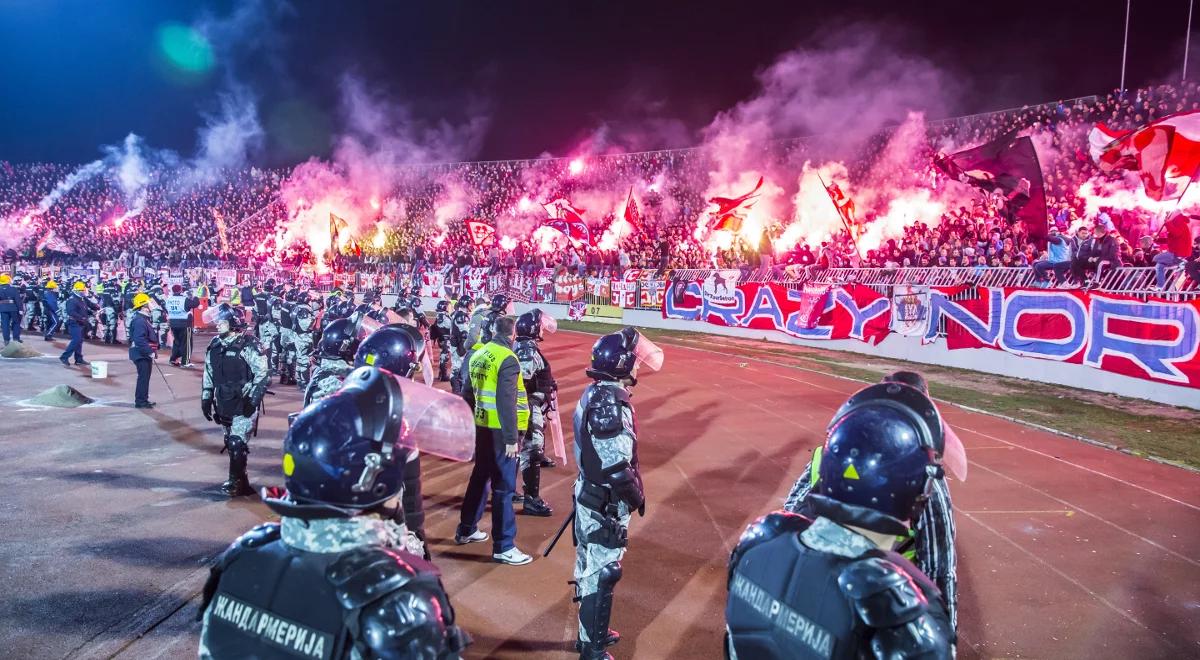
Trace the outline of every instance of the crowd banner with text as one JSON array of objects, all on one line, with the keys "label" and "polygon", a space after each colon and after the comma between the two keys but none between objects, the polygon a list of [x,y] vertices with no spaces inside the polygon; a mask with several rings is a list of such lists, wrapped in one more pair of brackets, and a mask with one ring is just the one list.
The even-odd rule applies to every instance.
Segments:
[{"label": "crowd banner with text", "polygon": [[957,287],[934,287],[930,290],[928,321],[923,339],[927,344],[937,340],[939,327],[944,323],[948,349],[990,348],[1022,356],[1078,364],[1138,378],[1196,388],[1200,388],[1200,358],[1197,354],[1200,340],[1200,300],[1181,302],[1151,299],[1146,301],[1122,295],[1074,290],[975,288],[966,285]]},{"label": "crowd banner with text", "polygon": [[678,281],[670,283],[665,294],[662,310],[664,318],[701,321],[716,325],[777,331],[805,339],[856,339],[876,345],[888,335],[891,315],[891,300],[866,286],[848,286],[822,289],[818,291],[789,289],[781,285],[766,283],[735,284],[723,278],[703,281]]}]

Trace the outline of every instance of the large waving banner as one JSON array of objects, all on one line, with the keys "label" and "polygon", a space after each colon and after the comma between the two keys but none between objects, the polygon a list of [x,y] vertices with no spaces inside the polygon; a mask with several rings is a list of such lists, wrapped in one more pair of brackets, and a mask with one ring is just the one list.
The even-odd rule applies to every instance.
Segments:
[{"label": "large waving banner", "polygon": [[926,343],[934,341],[944,320],[948,349],[988,348],[1025,356],[1083,365],[1132,377],[1191,387],[1200,387],[1200,359],[1197,355],[1200,338],[1200,300],[1177,302],[1156,300],[1144,301],[1121,295],[1073,290],[1008,289],[956,287],[934,287],[930,292],[928,325],[923,338]]},{"label": "large waving banner", "polygon": [[[779,285],[767,283],[736,284],[718,279],[710,282],[673,282],[668,285],[662,308],[664,318],[702,321],[715,325],[779,331],[803,339],[841,339],[852,338],[877,345],[888,334],[891,314],[891,300],[865,286],[840,287],[816,292],[788,289]],[[819,314],[812,308],[819,304]]]}]

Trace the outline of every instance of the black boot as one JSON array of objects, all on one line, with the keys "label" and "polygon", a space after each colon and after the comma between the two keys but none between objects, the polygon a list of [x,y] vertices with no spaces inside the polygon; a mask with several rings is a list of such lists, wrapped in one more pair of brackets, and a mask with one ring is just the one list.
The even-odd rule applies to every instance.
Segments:
[{"label": "black boot", "polygon": [[438,382],[446,382],[450,380],[448,365],[448,361],[440,361],[439,364]]},{"label": "black boot", "polygon": [[533,456],[530,463],[522,472],[524,491],[522,514],[540,517],[550,517],[553,513],[552,508],[540,498],[540,467]]},{"label": "black boot", "polygon": [[608,660],[612,657],[604,649],[619,642],[620,634],[608,628],[611,616],[613,600],[613,590],[622,573],[620,562],[611,562],[602,568],[598,577],[597,592],[580,598],[579,624],[591,641],[585,644],[581,641],[576,641],[576,649],[580,654],[581,660]]},{"label": "black boot", "polygon": [[251,495],[255,492],[249,482],[247,472],[248,447],[245,441],[238,436],[229,436],[226,441],[226,446],[229,456],[229,469],[228,480],[221,485],[222,492],[231,497],[237,497]]}]

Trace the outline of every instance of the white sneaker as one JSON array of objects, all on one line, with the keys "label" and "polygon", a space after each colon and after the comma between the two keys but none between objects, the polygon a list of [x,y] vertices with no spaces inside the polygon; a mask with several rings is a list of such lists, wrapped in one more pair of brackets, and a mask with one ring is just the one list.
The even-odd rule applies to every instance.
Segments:
[{"label": "white sneaker", "polygon": [[524,565],[532,562],[532,557],[524,553],[514,546],[504,553],[493,554],[493,560],[498,563],[516,566],[520,565]]},{"label": "white sneaker", "polygon": [[461,536],[457,534],[455,536],[455,544],[462,545],[486,541],[490,538],[487,532],[481,530],[477,530],[469,536]]}]

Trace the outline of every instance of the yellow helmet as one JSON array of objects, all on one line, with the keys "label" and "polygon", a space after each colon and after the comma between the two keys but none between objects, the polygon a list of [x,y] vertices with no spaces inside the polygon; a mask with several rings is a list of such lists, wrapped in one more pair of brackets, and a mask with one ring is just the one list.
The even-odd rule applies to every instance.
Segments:
[{"label": "yellow helmet", "polygon": [[10,276],[6,273],[0,275],[0,285],[4,285],[11,284],[12,280]]},{"label": "yellow helmet", "polygon": [[132,302],[132,306],[135,310],[140,308],[148,304],[151,300],[150,296],[144,293],[139,293],[134,296]]},{"label": "yellow helmet", "polygon": [[58,285],[54,280],[50,280],[45,284],[45,288],[50,289],[58,289]]},{"label": "yellow helmet", "polygon": [[76,281],[73,285],[72,290],[78,292],[86,292],[87,288],[85,283],[81,281]]}]

